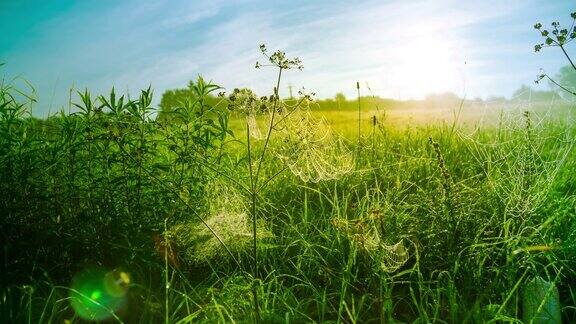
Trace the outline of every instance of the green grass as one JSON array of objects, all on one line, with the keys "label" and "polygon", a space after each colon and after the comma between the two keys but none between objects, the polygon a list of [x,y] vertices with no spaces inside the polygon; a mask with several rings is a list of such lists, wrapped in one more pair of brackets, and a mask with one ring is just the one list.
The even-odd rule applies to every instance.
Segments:
[{"label": "green grass", "polygon": [[[576,154],[573,149],[576,132],[566,107],[539,108],[525,114],[522,109],[491,110],[484,114],[467,105],[426,110],[421,107],[380,109],[366,108],[362,111],[362,139],[357,140],[358,110],[310,109],[314,118],[323,117],[334,136],[343,136],[342,149],[354,154],[354,168],[317,182],[305,182],[294,173],[302,164],[283,170],[285,160],[276,158],[287,148],[285,130],[279,130],[262,162],[261,189],[254,194],[246,154],[246,119],[228,111],[225,105],[197,100],[182,104],[177,123],[152,119],[151,94],[145,90],[137,100],[120,99],[115,94],[95,100],[83,92],[75,115],[61,114],[42,121],[25,116],[30,102],[13,97],[13,85],[3,85],[0,121],[0,189],[2,217],[0,233],[4,240],[1,266],[0,317],[10,322],[44,322],[81,321],[70,305],[70,287],[75,275],[89,268],[118,269],[131,275],[125,303],[109,321],[153,323],[162,322],[252,322],[260,315],[262,322],[453,322],[520,321],[523,315],[522,294],[526,283],[539,276],[557,284],[564,322],[576,321],[576,228],[573,221],[576,213]],[[265,140],[252,139],[251,156],[261,156]],[[197,81],[198,99],[206,96],[214,89]],[[253,269],[253,233],[257,244],[257,269]],[[258,297],[259,315],[254,313],[253,295]],[[314,131],[309,129],[288,129],[289,134]],[[266,114],[255,121],[261,127],[266,126]],[[252,198],[257,200],[256,211],[250,211]]]}]

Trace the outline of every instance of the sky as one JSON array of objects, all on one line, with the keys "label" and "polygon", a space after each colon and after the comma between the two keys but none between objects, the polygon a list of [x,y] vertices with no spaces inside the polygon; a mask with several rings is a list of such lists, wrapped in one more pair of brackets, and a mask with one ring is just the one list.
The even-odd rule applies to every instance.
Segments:
[{"label": "sky", "polygon": [[258,47],[264,42],[270,50],[282,49],[290,56],[298,56],[304,63],[304,71],[288,71],[282,80],[281,95],[287,96],[290,84],[295,91],[303,88],[321,98],[330,98],[340,91],[352,99],[356,93],[355,84],[360,81],[362,94],[399,99],[420,99],[431,93],[451,92],[468,98],[510,95],[523,84],[533,85],[540,68],[552,74],[567,62],[558,48],[550,48],[535,54],[533,48],[542,38],[532,27],[536,21],[548,26],[551,21],[570,22],[570,12],[576,11],[576,2],[559,0],[450,0],[308,1],[300,0],[284,1],[238,0],[234,1],[160,0],[0,0],[0,61],[7,64],[0,68],[0,75],[8,79],[26,80],[35,87],[38,98],[36,114],[45,115],[67,105],[70,88],[81,89],[88,88],[94,94],[108,93],[111,88],[134,95],[141,89],[153,86],[156,104],[166,89],[182,88],[199,75],[230,90],[237,87],[250,87],[259,95],[269,95],[275,83],[275,71],[271,69],[254,69],[255,62],[262,59]]}]

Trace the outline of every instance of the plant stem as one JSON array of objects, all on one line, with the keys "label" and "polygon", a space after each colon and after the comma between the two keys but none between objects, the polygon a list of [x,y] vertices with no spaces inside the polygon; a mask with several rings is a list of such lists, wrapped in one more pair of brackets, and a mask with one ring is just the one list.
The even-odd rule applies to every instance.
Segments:
[{"label": "plant stem", "polygon": [[168,249],[167,228],[167,218],[165,218],[164,223],[164,235],[165,269],[165,320],[165,324],[169,324],[169,302],[168,298],[169,294],[169,287],[168,270],[169,272],[168,263]]},{"label": "plant stem", "polygon": [[259,322],[260,316],[257,287],[256,282],[258,275],[257,243],[257,231],[256,202],[257,194],[255,184],[256,186],[255,176],[253,172],[252,161],[250,134],[250,125],[247,121],[246,126],[246,130],[247,150],[250,179],[250,190],[251,204],[253,245],[253,267],[252,272],[254,283],[252,286],[252,292],[254,305],[255,319],[256,322]]},{"label": "plant stem", "polygon": [[264,160],[265,155],[274,126],[274,122],[275,116],[279,101],[278,89],[279,89],[282,72],[282,68],[279,68],[279,71],[277,79],[276,87],[274,91],[275,99],[271,118],[265,142],[259,161],[256,173],[255,180],[256,182],[253,187],[256,187],[258,179],[262,164]]},{"label": "plant stem", "polygon": [[361,131],[361,110],[360,95],[360,91],[359,82],[357,82],[356,85],[357,91],[358,109],[358,145],[360,145]]},{"label": "plant stem", "polygon": [[264,145],[258,161],[258,165],[254,175],[252,164],[250,134],[250,126],[248,122],[246,135],[247,139],[248,161],[249,165],[250,181],[251,210],[252,216],[252,227],[253,249],[253,278],[256,282],[253,286],[253,293],[255,317],[256,322],[260,322],[260,314],[258,298],[258,266],[257,243],[257,208],[258,182],[261,169],[275,124],[274,123],[279,101],[278,89],[279,89],[283,68],[280,66],[275,89],[274,90],[274,103],[271,118],[269,123]]},{"label": "plant stem", "polygon": [[545,75],[548,80],[563,90],[575,96],[576,96],[576,92],[570,90],[560,84],[546,74],[547,75]]},{"label": "plant stem", "polygon": [[372,135],[372,159],[374,162],[375,154],[375,133],[377,121],[377,118],[375,114],[372,118],[372,124],[373,128]]},{"label": "plant stem", "polygon": [[361,137],[361,108],[360,89],[359,82],[356,82],[357,93],[358,109],[358,138],[357,157],[357,164],[360,159],[360,155]]},{"label": "plant stem", "polygon": [[567,58],[569,62],[573,68],[574,69],[576,70],[576,65],[575,65],[570,57],[566,51],[563,45],[559,45],[559,47],[560,47],[564,54]]}]

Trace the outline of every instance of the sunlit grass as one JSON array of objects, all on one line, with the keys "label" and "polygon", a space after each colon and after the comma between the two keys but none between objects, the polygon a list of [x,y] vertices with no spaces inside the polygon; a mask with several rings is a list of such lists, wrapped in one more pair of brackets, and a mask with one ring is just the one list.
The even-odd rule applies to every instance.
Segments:
[{"label": "sunlit grass", "polygon": [[[0,87],[0,134],[2,234],[8,243],[3,246],[0,316],[14,322],[75,322],[84,319],[108,319],[120,322],[397,322],[455,322],[519,321],[542,313],[525,305],[561,304],[560,315],[568,322],[575,320],[576,238],[573,219],[576,206],[574,139],[576,135],[570,104],[539,102],[395,102],[364,97],[357,101],[311,101],[307,94],[296,100],[280,100],[277,91],[260,99],[249,91],[234,91],[226,97],[213,95],[221,88],[200,78],[191,84],[192,93],[172,111],[163,111],[154,119],[151,89],[142,91],[136,100],[112,93],[94,98],[88,90],[77,94],[75,114],[63,113],[42,121],[27,116],[34,101],[17,99],[11,84]],[[288,61],[282,53],[269,56],[280,72],[299,61]],[[80,281],[78,275],[97,265],[100,270]]]}]

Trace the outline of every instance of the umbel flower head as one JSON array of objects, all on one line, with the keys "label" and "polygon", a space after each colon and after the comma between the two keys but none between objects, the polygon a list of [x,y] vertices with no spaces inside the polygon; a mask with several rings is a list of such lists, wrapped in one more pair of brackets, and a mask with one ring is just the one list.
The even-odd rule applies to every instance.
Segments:
[{"label": "umbel flower head", "polygon": [[286,52],[278,50],[271,54],[268,53],[268,50],[265,44],[260,44],[260,50],[264,56],[269,60],[269,64],[261,64],[260,62],[256,62],[255,68],[259,68],[265,66],[274,66],[284,70],[295,69],[302,70],[303,66],[302,62],[299,57],[290,58],[286,57]]},{"label": "umbel flower head", "polygon": [[297,112],[293,113],[286,119],[282,129],[284,136],[280,147],[277,154],[290,170],[293,174],[297,176],[305,182],[316,182],[337,179],[351,171],[354,164],[352,153],[343,145],[342,141],[334,137],[331,133],[329,128],[323,120],[315,120],[308,110],[299,109]]},{"label": "umbel flower head", "polygon": [[229,109],[235,111],[248,115],[252,115],[256,113],[260,105],[260,101],[256,95],[252,90],[245,88],[241,89],[235,88],[228,98],[229,103],[228,106]]},{"label": "umbel flower head", "polygon": [[228,109],[238,112],[246,117],[247,123],[249,127],[250,135],[251,136],[256,139],[261,139],[262,135],[257,123],[256,116],[263,113],[269,112],[270,103],[272,99],[267,97],[262,97],[258,98],[252,90],[244,88],[245,89],[234,89],[233,93],[228,97],[229,102]]}]

